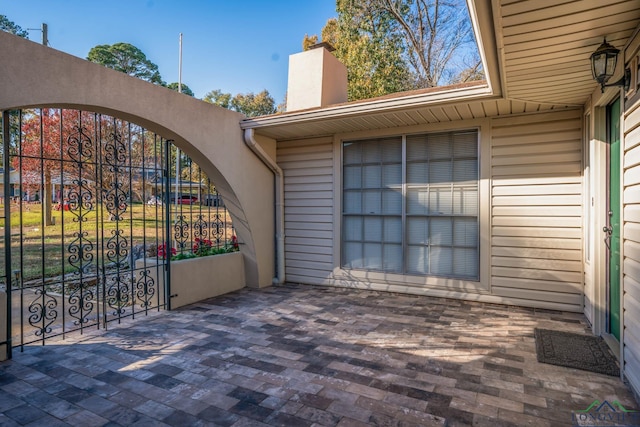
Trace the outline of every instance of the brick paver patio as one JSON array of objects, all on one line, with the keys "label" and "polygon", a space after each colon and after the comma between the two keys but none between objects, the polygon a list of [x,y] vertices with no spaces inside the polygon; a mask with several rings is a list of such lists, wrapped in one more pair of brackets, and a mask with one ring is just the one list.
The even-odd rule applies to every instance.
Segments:
[{"label": "brick paver patio", "polygon": [[0,363],[0,425],[153,426],[247,425],[326,426],[382,425],[387,426],[473,425],[484,426],[530,425],[535,426],[572,425],[572,411],[585,409],[595,400],[619,401],[627,409],[639,408],[628,387],[615,377],[538,363],[535,356],[534,327],[588,333],[584,316],[577,314],[378,292],[289,285],[259,290],[245,290],[170,312],[163,312],[115,327],[42,346],[28,346],[22,353],[16,350],[12,361]]}]

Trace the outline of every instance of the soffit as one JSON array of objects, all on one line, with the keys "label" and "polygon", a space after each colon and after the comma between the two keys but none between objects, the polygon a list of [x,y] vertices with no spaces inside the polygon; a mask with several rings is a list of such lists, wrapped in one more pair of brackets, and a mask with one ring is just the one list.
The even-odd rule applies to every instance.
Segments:
[{"label": "soffit", "polygon": [[620,49],[640,22],[639,0],[618,0],[614,2],[598,0],[469,0],[471,16],[488,80],[450,87],[434,88],[307,110],[246,119],[240,123],[242,129],[254,129],[256,133],[279,140],[286,140],[456,121],[582,107],[597,86],[591,77],[589,56],[601,43],[604,36]]},{"label": "soffit", "polygon": [[558,104],[584,105],[597,86],[591,75],[590,56],[598,47],[606,36],[608,42],[621,50],[640,22],[640,3],[636,0],[540,0],[532,1],[510,0],[494,0],[494,12],[497,41],[500,52],[504,96],[509,99],[515,99],[531,102]]},{"label": "soffit", "polygon": [[279,140],[289,140],[355,132],[389,129],[430,124],[451,122],[534,112],[564,109],[574,107],[493,98],[489,99],[444,103],[439,105],[415,106],[408,108],[379,112],[372,110],[340,117],[325,116],[315,119],[303,118],[286,122],[281,121],[271,124],[261,121],[257,124],[249,119],[242,122],[242,128],[254,128],[258,134]]}]

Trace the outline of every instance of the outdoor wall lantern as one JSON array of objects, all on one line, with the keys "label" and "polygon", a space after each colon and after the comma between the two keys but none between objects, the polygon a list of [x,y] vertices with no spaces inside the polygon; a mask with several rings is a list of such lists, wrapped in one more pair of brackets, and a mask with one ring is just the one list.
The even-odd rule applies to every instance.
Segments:
[{"label": "outdoor wall lantern", "polygon": [[619,81],[607,85],[606,83],[613,75],[616,68],[619,49],[607,43],[605,38],[603,43],[598,48],[591,56],[591,62],[593,78],[599,83],[600,82],[602,93],[606,87],[620,86],[624,86],[625,92],[629,89],[630,81],[630,69],[625,69],[624,75]]}]

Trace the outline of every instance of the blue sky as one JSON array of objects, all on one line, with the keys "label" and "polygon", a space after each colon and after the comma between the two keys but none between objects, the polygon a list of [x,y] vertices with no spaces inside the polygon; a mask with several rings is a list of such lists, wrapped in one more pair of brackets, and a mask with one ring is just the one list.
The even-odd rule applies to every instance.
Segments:
[{"label": "blue sky", "polygon": [[198,98],[202,98],[209,90],[219,89],[230,94],[255,92],[267,89],[278,104],[282,102],[286,93],[288,62],[289,55],[300,52],[304,34],[319,34],[327,19],[335,16],[335,0],[140,0],[27,0],[0,0],[0,13],[24,29],[30,29],[30,39],[40,43],[42,35],[39,29],[43,22],[48,24],[50,47],[85,59],[91,48],[99,44],[130,43],[142,50],[149,60],[157,64],[163,79],[168,82],[178,82],[179,33],[183,33],[183,54],[182,81],[190,87]]}]

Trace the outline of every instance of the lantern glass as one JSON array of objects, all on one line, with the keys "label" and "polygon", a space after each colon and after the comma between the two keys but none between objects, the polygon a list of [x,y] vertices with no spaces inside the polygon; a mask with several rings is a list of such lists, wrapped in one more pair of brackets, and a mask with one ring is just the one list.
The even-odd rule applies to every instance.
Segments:
[{"label": "lantern glass", "polygon": [[606,83],[611,78],[615,72],[619,50],[613,46],[607,43],[605,39],[601,46],[591,55],[592,69],[593,78],[602,84]]},{"label": "lantern glass", "polygon": [[606,63],[607,63],[605,54],[594,54],[592,57],[592,68],[593,78],[598,81],[600,81],[602,76],[606,74]]},{"label": "lantern glass", "polygon": [[606,70],[605,74],[609,77],[613,76],[615,72],[617,60],[617,53],[613,54],[611,53],[607,53],[606,58]]}]

